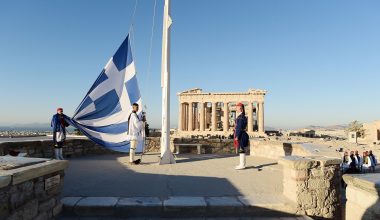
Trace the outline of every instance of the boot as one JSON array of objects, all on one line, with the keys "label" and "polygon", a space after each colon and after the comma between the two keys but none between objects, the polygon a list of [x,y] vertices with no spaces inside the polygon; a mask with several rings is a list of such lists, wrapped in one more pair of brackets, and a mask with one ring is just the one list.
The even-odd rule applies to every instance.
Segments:
[{"label": "boot", "polygon": [[130,158],[129,163],[132,164],[134,164],[135,158],[135,149],[134,148],[130,148],[130,156],[129,154]]},{"label": "boot", "polygon": [[60,160],[64,160],[63,155],[63,148],[59,148],[59,156]]},{"label": "boot", "polygon": [[60,160],[59,153],[59,149],[57,148],[54,149],[55,154],[55,158],[56,160]]},{"label": "boot", "polygon": [[246,161],[246,157],[245,153],[240,153],[240,164],[234,168],[237,170],[245,169]]}]

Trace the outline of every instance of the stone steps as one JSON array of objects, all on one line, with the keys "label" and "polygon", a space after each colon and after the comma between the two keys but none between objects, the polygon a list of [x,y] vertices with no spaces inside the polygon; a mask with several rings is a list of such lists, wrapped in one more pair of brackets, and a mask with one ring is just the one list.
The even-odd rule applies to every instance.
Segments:
[{"label": "stone steps", "polygon": [[258,196],[218,197],[187,197],[179,196],[166,198],[150,197],[132,197],[128,198],[108,197],[66,197],[62,199],[63,209],[60,219],[105,219],[146,218],[150,219],[169,218],[193,218],[197,219],[229,217],[233,219],[259,217],[275,218],[306,219],[305,217],[295,215],[295,205],[281,195],[256,195]]}]

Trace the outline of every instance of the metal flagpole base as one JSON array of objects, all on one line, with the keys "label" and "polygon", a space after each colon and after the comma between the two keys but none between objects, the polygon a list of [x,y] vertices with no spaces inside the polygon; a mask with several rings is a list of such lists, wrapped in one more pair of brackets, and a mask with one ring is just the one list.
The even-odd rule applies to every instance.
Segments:
[{"label": "metal flagpole base", "polygon": [[165,151],[165,152],[161,158],[160,159],[159,165],[170,164],[175,164],[176,162],[174,158],[174,154],[173,156],[172,152],[168,151]]}]

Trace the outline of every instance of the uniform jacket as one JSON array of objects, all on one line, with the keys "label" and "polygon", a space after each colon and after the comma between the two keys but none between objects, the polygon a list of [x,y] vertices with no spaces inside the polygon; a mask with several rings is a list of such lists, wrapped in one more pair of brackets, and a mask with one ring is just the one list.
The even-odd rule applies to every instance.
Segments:
[{"label": "uniform jacket", "polygon": [[[69,125],[66,120],[65,118],[68,117],[63,114],[62,115],[56,114],[54,115],[53,116],[51,122],[51,126],[53,129],[53,140],[55,145],[58,142],[62,142],[65,140],[66,134],[66,127],[70,126]],[[57,136],[59,137],[57,141]]]},{"label": "uniform jacket", "polygon": [[247,133],[246,134],[247,123],[247,119],[244,114],[240,114],[237,118],[236,120],[235,135],[235,136],[238,140],[240,147],[244,148],[248,146],[249,137]]}]

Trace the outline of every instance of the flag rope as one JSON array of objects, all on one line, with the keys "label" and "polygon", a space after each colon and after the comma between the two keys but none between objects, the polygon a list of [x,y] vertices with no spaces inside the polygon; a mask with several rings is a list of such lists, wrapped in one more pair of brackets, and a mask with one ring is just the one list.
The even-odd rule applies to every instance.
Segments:
[{"label": "flag rope", "polygon": [[[152,21],[151,33],[150,42],[149,52],[148,59],[148,64],[147,79],[145,85],[144,92],[149,92],[149,86],[151,71],[151,64],[152,50],[153,46],[154,30],[155,26],[156,10],[157,0],[154,0],[153,14]],[[146,109],[146,104],[145,106],[145,111]],[[146,94],[148,93],[143,93]],[[144,97],[146,98],[148,97]],[[144,99],[146,100],[148,99]]]}]

